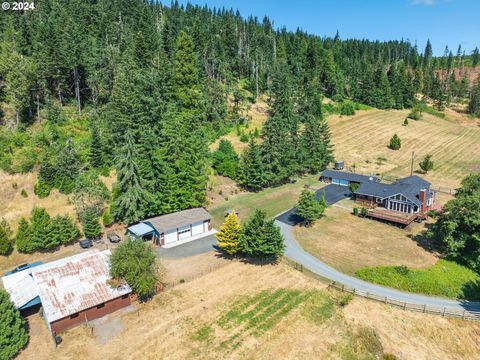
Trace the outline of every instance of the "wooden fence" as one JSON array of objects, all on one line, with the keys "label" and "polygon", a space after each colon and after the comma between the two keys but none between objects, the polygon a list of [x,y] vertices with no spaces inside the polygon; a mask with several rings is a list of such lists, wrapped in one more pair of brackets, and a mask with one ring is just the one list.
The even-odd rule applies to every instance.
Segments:
[{"label": "wooden fence", "polygon": [[480,312],[464,310],[450,310],[444,307],[442,308],[434,307],[430,306],[410,303],[396,300],[381,296],[346,286],[334,281],[329,284],[329,288],[334,288],[339,290],[345,292],[368,299],[387,304],[406,310],[438,315],[445,317],[454,318],[465,320],[480,320]]},{"label": "wooden fence", "polygon": [[[368,292],[349,287],[343,284],[333,281],[331,281],[328,286],[329,289],[333,288],[350,294],[393,306],[405,310],[437,315],[444,317],[461,319],[464,320],[480,320],[480,312],[464,310],[452,310],[445,308],[428,306],[425,304],[415,304],[396,300],[381,296]],[[285,258],[288,265],[297,270],[303,272],[306,270],[303,266],[290,259]],[[307,270],[307,274],[312,275],[316,278],[326,279],[325,278]]]},{"label": "wooden fence", "polygon": [[432,190],[436,192],[447,193],[445,194],[455,195],[456,191],[457,190],[445,187],[435,186],[431,186],[431,190]]}]

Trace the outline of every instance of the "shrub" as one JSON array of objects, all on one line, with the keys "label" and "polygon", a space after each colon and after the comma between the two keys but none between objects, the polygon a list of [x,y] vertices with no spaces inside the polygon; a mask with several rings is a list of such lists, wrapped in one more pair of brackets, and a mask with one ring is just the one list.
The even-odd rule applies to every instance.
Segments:
[{"label": "shrub", "polygon": [[4,290],[0,288],[0,329],[1,327],[0,336],[0,359],[13,359],[16,355],[28,342],[28,334],[26,330],[26,324],[24,320],[9,297],[8,293]]},{"label": "shrub", "polygon": [[401,141],[397,134],[394,134],[392,138],[390,139],[389,148],[393,150],[399,150],[401,147]]},{"label": "shrub", "polygon": [[355,114],[355,108],[354,104],[350,101],[346,100],[347,101],[343,101],[340,105],[340,115],[343,115],[350,116]]},{"label": "shrub", "polygon": [[25,189],[22,189],[20,194],[21,194],[22,197],[27,198],[28,196],[28,195]]},{"label": "shrub", "polygon": [[434,164],[432,160],[432,155],[428,155],[430,154],[426,155],[425,156],[423,159],[419,164],[420,167],[424,173],[426,173],[434,168]]},{"label": "shrub", "polygon": [[40,198],[45,198],[49,196],[53,186],[47,183],[43,178],[39,177],[35,185],[34,186],[34,194],[38,196]]},{"label": "shrub", "polygon": [[358,217],[359,211],[357,207],[354,207],[353,209],[353,213],[356,217],[357,215]]},{"label": "shrub", "polygon": [[247,143],[249,140],[249,135],[245,133],[242,133],[240,136],[240,141],[244,143]]},{"label": "shrub", "polygon": [[366,217],[367,215],[367,209],[364,207],[362,207],[361,210],[361,215],[362,217]]},{"label": "shrub", "polygon": [[409,124],[408,119],[409,118],[405,118],[404,123],[403,121],[403,126],[407,126]]},{"label": "shrub", "polygon": [[414,107],[410,113],[408,114],[406,120],[408,124],[408,119],[416,120],[420,120],[422,116],[421,110],[417,107]]}]

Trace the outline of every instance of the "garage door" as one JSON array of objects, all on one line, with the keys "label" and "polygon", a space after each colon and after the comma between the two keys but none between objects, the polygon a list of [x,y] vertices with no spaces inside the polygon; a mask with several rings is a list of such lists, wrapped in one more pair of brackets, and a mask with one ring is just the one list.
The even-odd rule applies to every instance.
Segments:
[{"label": "garage door", "polygon": [[191,237],[191,233],[190,226],[183,228],[179,228],[178,231],[178,239],[181,240],[186,238]]},{"label": "garage door", "polygon": [[199,222],[192,224],[192,236],[200,234],[204,232],[203,222]]},{"label": "garage door", "polygon": [[349,186],[349,182],[347,180],[339,179],[335,179],[335,177],[332,181],[333,184],[344,186]]}]

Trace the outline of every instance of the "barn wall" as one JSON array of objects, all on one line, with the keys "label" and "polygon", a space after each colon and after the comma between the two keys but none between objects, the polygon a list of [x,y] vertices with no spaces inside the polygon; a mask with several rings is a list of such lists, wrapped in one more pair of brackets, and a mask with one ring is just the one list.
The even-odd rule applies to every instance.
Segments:
[{"label": "barn wall", "polygon": [[104,316],[115,311],[127,306],[130,305],[130,298],[128,295],[126,299],[122,299],[122,296],[105,303],[104,307],[98,309],[97,306],[87,309],[83,311],[79,312],[79,316],[72,319],[70,316],[55,321],[51,323],[49,327],[53,334],[57,334],[61,332],[85,322],[86,320],[90,321]]}]

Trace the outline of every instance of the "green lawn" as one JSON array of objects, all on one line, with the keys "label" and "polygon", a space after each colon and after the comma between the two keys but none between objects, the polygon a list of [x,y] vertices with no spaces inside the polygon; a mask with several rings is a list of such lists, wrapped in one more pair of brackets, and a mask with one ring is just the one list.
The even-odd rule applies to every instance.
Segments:
[{"label": "green lawn", "polygon": [[213,226],[218,228],[223,223],[225,214],[228,209],[232,208],[239,212],[239,218],[242,223],[248,218],[255,208],[259,208],[265,210],[268,216],[273,216],[290,208],[295,205],[302,190],[304,185],[308,185],[316,189],[325,186],[318,179],[318,175],[311,175],[299,178],[293,183],[287,184],[280,186],[266,189],[256,193],[244,192],[234,195],[229,196],[228,200],[221,200],[209,206],[208,210],[212,216],[213,220]]},{"label": "green lawn", "polygon": [[356,275],[360,278],[367,281],[414,293],[440,296],[450,298],[474,300],[480,300],[480,275],[469,269],[456,263],[445,260],[439,260],[436,264],[430,267],[422,269],[409,269],[403,266],[382,266],[366,268],[357,271]]}]

